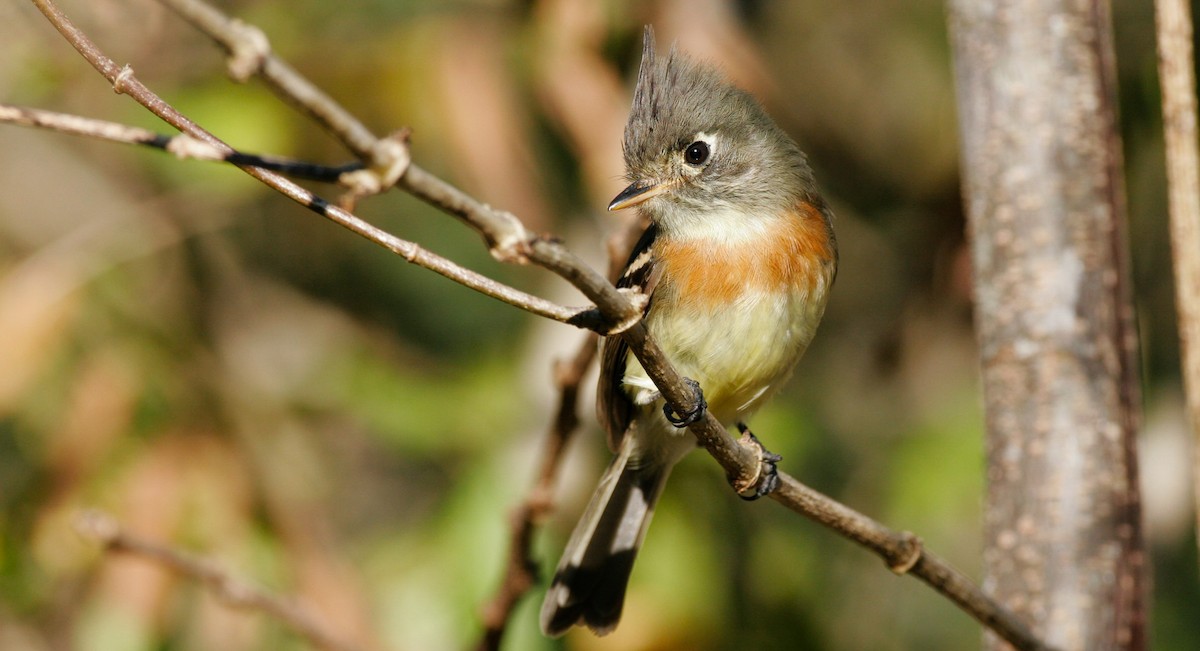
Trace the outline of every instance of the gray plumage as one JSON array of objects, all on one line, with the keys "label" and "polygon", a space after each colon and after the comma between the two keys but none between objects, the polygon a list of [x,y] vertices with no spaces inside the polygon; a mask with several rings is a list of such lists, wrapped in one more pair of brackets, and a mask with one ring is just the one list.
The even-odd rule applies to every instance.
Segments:
[{"label": "gray plumage", "polygon": [[714,154],[698,182],[681,186],[674,197],[689,209],[703,212],[732,203],[746,209],[772,210],[790,206],[800,199],[822,204],[810,166],[796,143],[778,127],[752,95],[728,83],[717,71],[688,59],[673,44],[664,61],[656,57],[653,29],[646,26],[642,58],[630,115],[624,132],[623,153],[628,179],[664,178],[674,170],[661,168],[668,152],[680,151],[702,133],[719,135],[725,142]]}]

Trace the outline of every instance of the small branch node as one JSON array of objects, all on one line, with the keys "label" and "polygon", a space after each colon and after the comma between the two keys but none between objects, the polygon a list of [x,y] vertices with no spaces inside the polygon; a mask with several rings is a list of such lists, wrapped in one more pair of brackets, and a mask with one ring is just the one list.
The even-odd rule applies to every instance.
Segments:
[{"label": "small branch node", "polygon": [[893,554],[888,557],[888,568],[897,575],[905,575],[918,563],[924,554],[923,543],[921,538],[910,532],[905,531],[900,533],[902,539],[898,553]]},{"label": "small branch node", "polygon": [[179,134],[171,139],[164,150],[180,159],[193,159],[209,161],[219,161],[224,159],[225,155],[216,147],[211,144],[195,138],[187,134]]},{"label": "small branch node", "polygon": [[244,83],[260,71],[271,52],[270,40],[261,29],[237,19],[232,19],[229,24],[231,39],[228,44],[230,53],[227,60],[228,72],[231,78],[240,83]]},{"label": "small branch node", "polygon": [[130,79],[134,79],[134,72],[131,65],[127,64],[123,66],[114,79],[112,84],[115,94],[125,94],[128,90],[126,87]]},{"label": "small branch node", "polygon": [[377,141],[372,149],[370,167],[344,173],[339,176],[339,183],[348,189],[338,200],[339,207],[351,211],[360,199],[378,194],[394,186],[407,171],[411,163],[411,155],[408,145],[411,133],[411,129],[405,128]]},{"label": "small branch node", "polygon": [[338,177],[338,183],[348,189],[338,198],[337,205],[345,211],[354,211],[358,200],[364,197],[378,194],[383,188],[378,175],[374,170],[365,168],[342,173]]},{"label": "small branch node", "polygon": [[491,212],[504,223],[501,227],[495,230],[495,235],[491,239],[489,251],[493,258],[500,262],[512,264],[528,264],[531,250],[531,242],[534,237],[525,227],[523,223],[511,213],[504,211],[499,211],[484,205],[484,209]]},{"label": "small branch node", "polygon": [[411,129],[403,128],[377,141],[372,151],[372,167],[377,173],[380,179],[381,186],[385,189],[390,188],[406,173],[411,163],[411,156],[409,148]]}]

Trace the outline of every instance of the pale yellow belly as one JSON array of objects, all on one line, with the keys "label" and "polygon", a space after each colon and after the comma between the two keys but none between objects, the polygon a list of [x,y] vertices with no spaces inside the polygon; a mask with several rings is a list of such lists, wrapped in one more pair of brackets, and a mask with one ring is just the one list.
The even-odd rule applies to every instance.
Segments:
[{"label": "pale yellow belly", "polygon": [[[728,425],[747,417],[777,391],[786,381],[811,340],[824,310],[824,282],[812,291],[793,291],[775,299],[759,291],[745,291],[732,303],[719,309],[681,302],[667,292],[656,295],[657,302],[646,317],[648,330],[681,374],[699,382],[712,413],[723,423]],[[656,391],[637,360],[630,356],[624,381],[636,403],[646,404],[656,397]]]}]

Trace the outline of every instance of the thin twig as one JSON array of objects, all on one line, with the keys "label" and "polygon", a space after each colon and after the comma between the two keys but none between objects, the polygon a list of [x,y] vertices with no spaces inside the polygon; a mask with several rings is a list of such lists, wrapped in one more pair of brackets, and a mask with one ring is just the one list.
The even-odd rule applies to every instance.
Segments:
[{"label": "thin twig", "polygon": [[[1177,318],[1182,351],[1182,373],[1195,450],[1193,480],[1196,503],[1200,504],[1200,425],[1200,153],[1197,149],[1197,108],[1193,45],[1193,23],[1189,3],[1184,0],[1156,0],[1156,20],[1166,159],[1171,245],[1176,293]],[[1196,509],[1197,541],[1200,545],[1200,509]]]},{"label": "thin twig", "polygon": [[[641,305],[636,296],[618,290],[557,241],[531,235],[514,215],[494,210],[415,165],[408,165],[399,183],[407,191],[467,223],[485,238],[494,257],[507,263],[536,263],[569,281],[595,303],[596,311],[580,311],[564,319],[561,312],[543,307],[542,313],[515,300],[502,300],[542,316],[599,330],[616,323],[609,333],[621,335],[669,404],[675,407],[694,403],[693,393],[650,338],[640,320]],[[771,496],[786,506],[829,527],[881,554],[894,571],[914,573],[1020,650],[1047,650],[1012,614],[939,559],[923,551],[914,535],[897,533],[780,473],[781,487]],[[119,69],[64,17],[51,0],[32,0],[64,35],[120,92],[129,94],[154,113],[186,133],[225,146],[160,99],[134,78],[129,68]],[[725,469],[734,487],[753,486],[761,471],[760,451],[737,442],[709,412],[689,429]],[[387,244],[395,239],[274,174],[246,166],[245,171],[307,207],[413,261],[416,245],[400,240],[401,246]],[[268,81],[279,72],[265,62],[258,70]],[[288,96],[290,102],[306,107],[306,97],[300,94]],[[458,280],[442,266],[421,265]],[[484,291],[481,278],[472,278],[468,286]],[[194,5],[196,0],[162,0]]]},{"label": "thin twig", "polygon": [[589,333],[581,342],[575,354],[568,360],[557,360],[554,369],[555,380],[560,393],[559,405],[544,444],[537,480],[525,499],[513,512],[508,558],[505,574],[497,591],[481,611],[483,634],[476,648],[482,651],[493,651],[499,648],[510,618],[518,602],[537,583],[536,561],[531,557],[533,530],[552,507],[553,489],[566,446],[579,424],[577,409],[580,382],[597,353],[597,337]]},{"label": "thin twig", "polygon": [[403,131],[378,139],[365,125],[322,90],[272,53],[267,36],[259,28],[227,16],[207,3],[196,0],[160,0],[203,33],[208,35],[227,52],[230,76],[241,83],[257,73],[279,97],[303,112],[342,143],[365,164],[365,168],[343,176],[341,181],[351,187],[337,202],[340,207],[350,211],[360,199],[390,189],[408,171],[411,161],[407,143],[407,132]]},{"label": "thin twig", "polygon": [[178,573],[192,578],[204,585],[219,599],[234,608],[264,612],[281,621],[316,647],[330,651],[365,651],[361,647],[337,636],[312,612],[301,605],[251,584],[233,575],[214,561],[186,553],[173,548],[148,541],[124,531],[116,519],[100,511],[88,510],[79,514],[74,526],[82,536],[103,546],[109,553],[126,553],[158,563]]},{"label": "thin twig", "polygon": [[196,139],[184,133],[172,136],[118,123],[44,110],[0,103],[0,122],[53,130],[68,134],[85,136],[120,143],[144,146],[168,152],[181,159],[192,159],[252,166],[279,172],[291,177],[331,183],[340,182],[344,174],[363,169],[363,164],[357,161],[337,166],[330,166],[280,157],[260,155],[234,151],[225,153],[212,144]]},{"label": "thin twig", "polygon": [[[0,104],[0,121],[25,126],[44,128],[74,135],[81,135],[121,143],[151,146],[160,149],[166,149],[166,144],[172,137],[144,129],[116,123],[49,111],[6,104]],[[190,156],[196,158],[216,158],[216,150],[208,146],[211,157],[200,153]]]},{"label": "thin twig", "polygon": [[285,101],[301,110],[345,145],[359,158],[373,165],[388,165],[388,160],[377,160],[379,139],[354,116],[326,93],[297,72],[286,62],[272,54],[265,35],[257,28],[227,16],[207,3],[194,0],[159,0],[220,45],[231,56],[231,74],[235,79],[246,80],[245,70],[256,73]]},{"label": "thin twig", "polygon": [[1049,651],[1053,649],[1035,636],[1022,621],[1009,610],[989,596],[966,576],[940,558],[925,550],[919,538],[908,532],[897,532],[805,485],[784,472],[779,472],[780,487],[769,496],[788,508],[857,542],[882,558],[889,569],[898,574],[910,574],[922,580],[1015,648],[1024,651]]}]

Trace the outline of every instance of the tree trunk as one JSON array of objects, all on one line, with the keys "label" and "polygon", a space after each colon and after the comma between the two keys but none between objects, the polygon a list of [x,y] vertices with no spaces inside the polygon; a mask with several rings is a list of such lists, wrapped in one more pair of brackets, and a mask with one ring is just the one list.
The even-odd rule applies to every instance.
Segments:
[{"label": "tree trunk", "polygon": [[[1125,206],[1120,139],[1116,130],[1115,79],[1109,6],[1101,0],[949,0],[949,15],[955,59],[966,202],[969,222],[987,426],[986,589],[1028,621],[1045,641],[1064,650],[1145,649],[1146,581],[1135,444],[1140,408],[1136,345],[1124,228]],[[985,648],[1006,649],[1007,645],[988,634]]]}]

